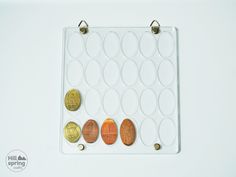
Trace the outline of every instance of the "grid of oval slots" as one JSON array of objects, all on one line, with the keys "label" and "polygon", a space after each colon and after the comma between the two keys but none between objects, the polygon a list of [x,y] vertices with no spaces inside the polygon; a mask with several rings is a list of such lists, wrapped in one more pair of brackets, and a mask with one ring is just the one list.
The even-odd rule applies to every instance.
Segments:
[{"label": "grid of oval slots", "polygon": [[[70,59],[66,66],[66,74],[67,80],[72,89],[67,91],[65,98],[65,107],[70,111],[76,111],[79,109],[81,100],[80,97],[84,100],[83,105],[88,115],[95,116],[101,110],[111,118],[107,118],[103,123],[101,127],[101,136],[105,144],[110,145],[116,142],[118,135],[118,129],[117,124],[112,118],[112,115],[115,115],[119,109],[131,118],[139,109],[146,118],[146,124],[148,124],[151,115],[155,114],[157,106],[163,116],[170,116],[176,110],[176,98],[175,93],[169,86],[175,81],[175,66],[170,58],[174,52],[174,39],[170,32],[165,32],[157,37],[148,31],[139,36],[132,32],[127,32],[120,36],[115,32],[108,32],[104,37],[98,33],[93,32],[85,37],[78,32],[74,32],[68,36],[66,51]],[[80,126],[76,124],[74,128],[65,124],[64,132],[65,138],[70,142],[75,143],[74,139],[78,140],[82,134],[86,143],[92,143],[96,142],[99,132],[98,124],[95,120],[89,119],[84,125],[81,132]],[[132,145],[135,141],[137,128],[131,119],[124,119],[120,126],[120,137],[123,143],[128,146]],[[86,93],[82,92],[78,89],[76,93],[74,88],[78,88],[82,83],[86,87]],[[157,65],[153,58],[154,55],[159,55],[161,59]],[[143,59],[139,64],[134,60],[137,55]],[[102,94],[99,89],[102,84],[106,89]],[[118,84],[122,89],[122,94],[115,89]],[[158,93],[153,89],[157,87],[164,88]],[[116,61],[119,57],[123,58],[122,64]],[[148,41],[149,46],[147,48],[144,41]],[[106,58],[101,62],[99,62],[100,57]],[[139,86],[139,91],[132,88]],[[80,60],[85,56],[85,62]]]}]

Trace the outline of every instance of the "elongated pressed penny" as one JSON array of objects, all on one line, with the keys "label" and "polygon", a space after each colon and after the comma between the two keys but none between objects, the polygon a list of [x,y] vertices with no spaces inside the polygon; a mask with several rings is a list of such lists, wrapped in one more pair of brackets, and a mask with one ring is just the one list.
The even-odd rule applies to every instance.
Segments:
[{"label": "elongated pressed penny", "polygon": [[82,131],[83,136],[86,142],[89,143],[93,143],[97,140],[99,132],[99,128],[97,122],[95,120],[89,119],[84,125]]},{"label": "elongated pressed penny", "polygon": [[134,123],[129,119],[124,119],[122,122],[122,123],[120,127],[120,133],[121,139],[123,143],[124,144],[128,146],[132,145],[135,141],[136,137],[136,131]]},{"label": "elongated pressed penny", "polygon": [[114,144],[117,138],[118,132],[116,124],[114,120],[110,118],[109,118],[105,120],[102,125],[101,130],[101,135],[103,140],[105,144],[109,145]]}]

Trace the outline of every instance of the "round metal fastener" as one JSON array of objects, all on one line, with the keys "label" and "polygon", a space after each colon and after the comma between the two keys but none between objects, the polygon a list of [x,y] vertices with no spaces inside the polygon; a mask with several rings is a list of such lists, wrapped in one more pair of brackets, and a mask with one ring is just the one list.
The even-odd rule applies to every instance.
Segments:
[{"label": "round metal fastener", "polygon": [[80,93],[79,91],[75,89],[72,89],[68,91],[65,96],[64,101],[65,107],[70,111],[75,111],[79,109],[81,102],[81,98]]},{"label": "round metal fastener", "polygon": [[161,145],[159,143],[155,143],[154,146],[155,150],[160,150],[161,149]]},{"label": "round metal fastener", "polygon": [[83,151],[85,149],[85,145],[83,144],[78,144],[78,147],[80,151]]}]

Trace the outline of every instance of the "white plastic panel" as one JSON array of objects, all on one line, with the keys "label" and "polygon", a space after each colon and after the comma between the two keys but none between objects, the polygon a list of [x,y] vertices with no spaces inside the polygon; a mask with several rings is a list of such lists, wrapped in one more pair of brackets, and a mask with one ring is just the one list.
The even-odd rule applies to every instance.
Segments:
[{"label": "white plastic panel", "polygon": [[[178,90],[178,71],[177,30],[173,27],[161,27],[161,32],[158,34],[153,34],[149,27],[141,28],[96,28],[90,27],[88,34],[81,34],[78,28],[69,27],[64,30],[63,80],[61,113],[61,149],[63,153],[74,154],[120,153],[151,154],[177,153],[180,149]],[[116,123],[118,130],[118,137],[115,143],[111,145],[107,145],[103,142],[100,133],[97,142],[90,144],[85,142],[82,135],[78,142],[74,143],[70,143],[63,137],[63,129],[67,122],[74,121],[79,125],[81,129],[87,120],[92,119],[96,120],[100,129],[103,122],[106,118],[112,118]],[[136,131],[136,140],[131,146],[127,146],[122,143],[119,130],[121,123],[126,117],[133,121]],[[75,88],[81,92],[81,106],[77,111],[73,112],[67,110],[64,105],[64,97],[68,90]],[[155,150],[154,144],[158,142],[161,146],[161,150]],[[86,148],[81,152],[77,144],[83,144]]]}]

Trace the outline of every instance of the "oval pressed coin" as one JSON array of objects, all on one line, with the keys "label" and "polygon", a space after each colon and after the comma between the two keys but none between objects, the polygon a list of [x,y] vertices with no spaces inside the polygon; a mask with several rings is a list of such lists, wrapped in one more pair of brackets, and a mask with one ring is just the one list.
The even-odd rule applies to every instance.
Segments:
[{"label": "oval pressed coin", "polygon": [[99,128],[97,122],[95,120],[89,119],[84,125],[82,131],[83,136],[86,142],[89,143],[93,143],[97,140],[99,132]]},{"label": "oval pressed coin", "polygon": [[78,109],[80,106],[81,101],[81,97],[79,91],[75,89],[72,89],[68,91],[65,96],[64,101],[65,107],[70,111],[74,111],[78,110]]},{"label": "oval pressed coin", "polygon": [[64,136],[69,142],[74,143],[78,141],[81,135],[81,130],[79,126],[79,125],[74,122],[68,122],[64,128]]},{"label": "oval pressed coin", "polygon": [[132,145],[134,142],[136,138],[136,131],[134,123],[129,119],[124,119],[122,122],[122,123],[120,127],[120,133],[121,139],[123,143],[124,144],[128,146]]},{"label": "oval pressed coin", "polygon": [[115,121],[112,119],[109,118],[105,120],[102,125],[101,130],[101,135],[103,140],[105,144],[109,145],[114,144],[117,138],[118,130],[117,132],[117,127]]}]

